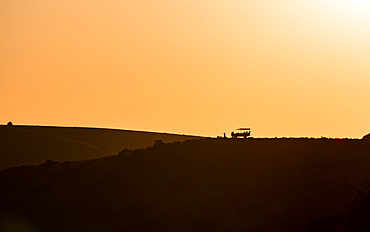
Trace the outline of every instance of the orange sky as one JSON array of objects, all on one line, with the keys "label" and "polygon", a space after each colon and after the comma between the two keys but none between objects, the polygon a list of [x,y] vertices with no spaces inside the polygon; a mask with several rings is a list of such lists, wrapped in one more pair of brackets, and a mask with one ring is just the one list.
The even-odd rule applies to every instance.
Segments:
[{"label": "orange sky", "polygon": [[215,136],[230,132],[239,127],[251,127],[253,135],[257,137],[303,136],[360,137],[370,132],[370,15],[370,2],[357,0],[278,0],[229,1],[223,0],[188,1],[110,0],[104,1],[30,0],[0,1],[0,123],[54,125],[104,127]]}]

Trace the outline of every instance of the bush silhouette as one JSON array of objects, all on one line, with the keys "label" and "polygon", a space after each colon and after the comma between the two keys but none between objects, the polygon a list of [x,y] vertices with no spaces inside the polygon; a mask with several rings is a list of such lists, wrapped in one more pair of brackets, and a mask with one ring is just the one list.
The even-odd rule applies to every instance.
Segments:
[{"label": "bush silhouette", "polygon": [[369,187],[368,191],[364,193],[361,189],[357,191],[357,197],[352,201],[351,206],[349,212],[342,214],[336,215],[317,218],[310,221],[305,228],[295,231],[298,232],[357,232],[370,231],[370,226],[369,222],[370,214],[370,184],[368,183]]},{"label": "bush silhouette", "polygon": [[362,139],[365,140],[370,140],[370,133],[364,136],[363,137]]}]

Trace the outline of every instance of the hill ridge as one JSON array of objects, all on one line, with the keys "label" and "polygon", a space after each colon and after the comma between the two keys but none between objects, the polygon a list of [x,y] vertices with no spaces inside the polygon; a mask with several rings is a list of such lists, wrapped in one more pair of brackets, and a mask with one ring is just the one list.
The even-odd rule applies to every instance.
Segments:
[{"label": "hill ridge", "polygon": [[163,140],[164,142],[181,141],[188,139],[199,138],[195,136],[191,136],[161,133],[99,128],[67,127],[45,126],[32,126],[14,125],[12,126],[0,126],[0,170],[12,166],[26,164],[40,164],[48,159],[60,161],[89,159],[116,154],[125,148],[129,149],[144,148],[152,145],[155,140]]}]

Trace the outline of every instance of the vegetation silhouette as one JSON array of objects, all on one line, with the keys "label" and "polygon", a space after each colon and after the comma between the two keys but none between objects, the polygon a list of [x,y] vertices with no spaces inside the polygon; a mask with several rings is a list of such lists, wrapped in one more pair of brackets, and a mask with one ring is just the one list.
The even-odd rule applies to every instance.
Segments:
[{"label": "vegetation silhouette", "polygon": [[327,216],[319,217],[312,220],[304,227],[295,231],[298,232],[357,232],[370,231],[369,219],[370,217],[370,186],[368,182],[369,188],[367,191],[357,190],[357,196],[351,203],[350,209],[346,213],[338,214]]},{"label": "vegetation silhouette", "polygon": [[0,173],[0,229],[2,219],[14,215],[30,222],[42,231],[246,231],[290,231],[303,226],[313,217],[338,213],[345,213],[355,191],[363,186],[364,181],[369,179],[370,158],[369,153],[370,142],[365,140],[347,139],[310,139],[306,138],[298,139],[201,139],[170,143],[157,142],[146,149],[124,149],[117,155],[92,160],[59,162],[50,160],[39,166],[27,166],[8,168]]}]

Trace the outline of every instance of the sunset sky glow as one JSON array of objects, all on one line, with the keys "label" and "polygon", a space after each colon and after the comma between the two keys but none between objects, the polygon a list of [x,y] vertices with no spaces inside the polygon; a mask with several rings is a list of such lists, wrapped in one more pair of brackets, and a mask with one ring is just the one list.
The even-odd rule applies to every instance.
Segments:
[{"label": "sunset sky glow", "polygon": [[361,137],[370,131],[370,2],[357,0],[274,0],[228,1],[224,0],[186,1],[112,0],[102,1],[32,0],[2,0],[0,4],[0,125],[12,120],[14,124],[102,127],[212,136],[222,135],[240,127],[251,127],[253,137],[305,136],[310,137]]}]

